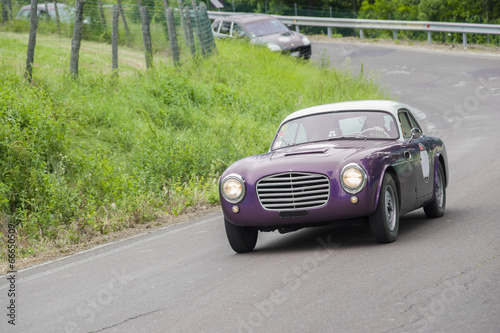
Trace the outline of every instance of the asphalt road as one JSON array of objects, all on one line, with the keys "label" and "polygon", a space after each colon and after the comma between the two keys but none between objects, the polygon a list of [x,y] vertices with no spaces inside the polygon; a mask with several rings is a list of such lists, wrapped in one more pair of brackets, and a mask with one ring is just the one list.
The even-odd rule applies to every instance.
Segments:
[{"label": "asphalt road", "polygon": [[382,245],[374,243],[368,226],[305,229],[291,234],[262,233],[253,254],[235,255],[227,244],[220,212],[184,224],[163,229],[19,272],[16,277],[16,326],[8,325],[8,291],[10,283],[5,275],[0,282],[0,332],[500,332],[500,228],[499,224],[500,146],[500,55],[490,56],[408,49],[366,44],[314,43],[314,50],[326,49],[331,64],[359,72],[362,63],[364,74],[383,83],[392,97],[421,109],[417,116],[429,135],[444,137],[448,150],[451,174],[446,215],[441,219],[427,220],[421,210],[402,217],[399,238],[394,244]]}]

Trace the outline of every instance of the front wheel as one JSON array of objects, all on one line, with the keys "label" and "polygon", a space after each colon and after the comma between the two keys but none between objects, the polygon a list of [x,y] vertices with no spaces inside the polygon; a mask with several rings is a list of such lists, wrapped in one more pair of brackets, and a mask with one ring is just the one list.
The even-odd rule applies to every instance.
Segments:
[{"label": "front wheel", "polygon": [[376,241],[380,243],[389,243],[395,241],[399,230],[399,204],[397,188],[393,178],[390,174],[385,174],[383,180],[378,202],[375,212],[369,216],[369,221],[372,233]]},{"label": "front wheel", "polygon": [[225,228],[227,237],[230,245],[233,250],[238,253],[244,253],[251,252],[255,247],[257,241],[258,235],[258,229],[250,227],[245,227],[237,226],[232,224],[224,217]]},{"label": "front wheel", "polygon": [[437,176],[435,184],[434,199],[428,204],[424,208],[425,215],[429,218],[436,218],[444,216],[446,205],[446,189],[444,176],[444,172],[441,163],[439,163],[437,172]]}]

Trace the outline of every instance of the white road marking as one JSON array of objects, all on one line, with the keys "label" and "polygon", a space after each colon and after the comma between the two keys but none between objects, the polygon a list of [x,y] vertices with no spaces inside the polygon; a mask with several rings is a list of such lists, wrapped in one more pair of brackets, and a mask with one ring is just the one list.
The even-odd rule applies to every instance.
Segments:
[{"label": "white road marking", "polygon": [[[91,257],[72,262],[28,277],[16,280],[16,282],[20,283],[29,281],[55,273],[86,263],[91,262],[115,253],[128,249],[165,237],[193,228],[222,218],[220,215],[214,217],[181,227],[175,229],[164,233],[160,233],[153,236],[145,238],[129,244],[122,246],[116,248]],[[64,260],[106,247],[130,240],[147,234],[149,233],[144,233],[132,237],[115,242],[106,244],[62,258],[51,261],[35,266],[18,271],[17,274],[19,277],[19,273],[24,272],[56,262]],[[0,286],[0,290],[6,289],[9,285],[7,284],[3,286]],[[0,276],[0,281],[7,281],[4,277],[8,275]],[[159,230],[165,229],[170,227],[159,228]]]}]

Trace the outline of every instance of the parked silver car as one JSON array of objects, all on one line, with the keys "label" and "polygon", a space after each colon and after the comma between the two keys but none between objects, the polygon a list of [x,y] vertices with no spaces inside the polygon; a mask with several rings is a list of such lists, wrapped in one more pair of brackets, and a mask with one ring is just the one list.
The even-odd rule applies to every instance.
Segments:
[{"label": "parked silver car", "polygon": [[296,57],[302,57],[308,60],[311,56],[311,44],[309,40],[305,35],[292,31],[286,26],[273,16],[262,14],[242,14],[215,19],[212,25],[213,35],[218,38],[249,38],[251,43],[267,46],[270,50],[289,54]]},{"label": "parked silver car", "polygon": [[[56,20],[56,9],[54,3],[42,4],[37,4],[37,14],[40,19]],[[63,4],[57,3],[57,7],[59,18],[61,22],[72,22],[74,19],[74,8],[67,6]],[[18,13],[15,19],[29,19],[31,12],[31,5],[27,5],[22,7]]]}]

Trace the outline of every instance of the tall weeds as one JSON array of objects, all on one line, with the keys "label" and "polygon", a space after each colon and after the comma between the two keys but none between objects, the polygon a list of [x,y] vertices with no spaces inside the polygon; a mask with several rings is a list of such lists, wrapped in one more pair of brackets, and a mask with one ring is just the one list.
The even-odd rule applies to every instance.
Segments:
[{"label": "tall weeds", "polygon": [[[174,68],[157,61],[155,67],[147,71],[123,69],[118,78],[113,77],[107,63],[102,62],[102,54],[86,55],[92,66],[82,67],[80,78],[74,80],[66,75],[65,63],[58,60],[57,48],[48,47],[43,38],[39,38],[37,48],[39,63],[35,69],[33,84],[28,86],[22,79],[21,66],[16,54],[6,51],[23,48],[23,41],[11,40],[1,45],[0,92],[0,222],[16,222],[23,256],[38,251],[41,242],[83,243],[95,234],[104,234],[153,219],[160,214],[178,215],[190,207],[218,204],[217,178],[228,165],[242,157],[267,151],[277,126],[284,116],[298,109],[321,103],[384,97],[378,86],[364,78],[272,53],[265,49],[238,42],[218,42],[219,55],[210,58],[187,61],[180,68]],[[5,224],[0,229],[5,237]]]}]

